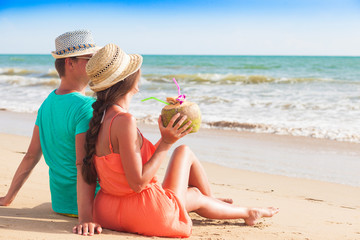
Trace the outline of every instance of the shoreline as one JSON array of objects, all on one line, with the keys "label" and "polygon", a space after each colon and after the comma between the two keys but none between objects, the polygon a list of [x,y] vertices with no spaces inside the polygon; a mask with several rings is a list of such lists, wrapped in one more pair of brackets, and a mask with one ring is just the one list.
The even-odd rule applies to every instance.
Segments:
[{"label": "shoreline", "polygon": [[[360,152],[359,143],[355,143],[313,138],[309,137],[297,136],[280,135],[268,133],[257,133],[245,131],[228,130],[207,128],[201,128],[197,133],[191,134],[180,140],[173,146],[172,150],[177,146],[184,144],[189,145],[202,162],[214,163],[223,166],[236,169],[250,171],[256,173],[263,173],[297,178],[302,179],[309,179],[360,187],[360,180],[356,169],[360,169]],[[31,137],[36,117],[36,113],[21,113],[5,111],[0,111],[0,133]],[[144,136],[154,143],[158,140],[160,136],[157,125],[153,125],[145,123],[139,122],[137,127],[143,132]]]}]

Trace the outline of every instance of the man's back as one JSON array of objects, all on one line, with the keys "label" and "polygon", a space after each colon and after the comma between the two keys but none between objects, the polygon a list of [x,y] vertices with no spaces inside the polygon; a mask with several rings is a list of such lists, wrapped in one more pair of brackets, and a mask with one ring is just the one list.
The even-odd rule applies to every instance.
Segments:
[{"label": "man's back", "polygon": [[52,207],[55,212],[70,214],[78,214],[77,207],[77,194],[76,189],[77,173],[76,164],[75,135],[86,132],[89,126],[89,122],[92,116],[92,104],[95,99],[84,96],[80,93],[76,92],[62,95],[57,95],[54,90],[44,102],[41,106],[38,113],[36,124],[39,128],[41,146],[45,160],[49,168],[50,186],[52,202]]}]

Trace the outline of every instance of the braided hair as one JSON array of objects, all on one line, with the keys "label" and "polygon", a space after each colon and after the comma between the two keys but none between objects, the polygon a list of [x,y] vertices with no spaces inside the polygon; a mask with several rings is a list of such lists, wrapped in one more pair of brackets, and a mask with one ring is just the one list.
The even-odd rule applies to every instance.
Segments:
[{"label": "braided hair", "polygon": [[102,91],[96,92],[96,101],[92,104],[93,112],[93,116],[89,124],[89,128],[86,134],[86,140],[85,145],[86,155],[83,160],[82,170],[82,174],[85,181],[89,184],[93,184],[97,182],[97,175],[95,167],[93,158],[96,152],[96,144],[101,125],[101,121],[105,110],[110,106],[114,104],[119,98],[125,95],[129,92],[134,88],[139,72],[138,71],[123,80],[108,88]]}]

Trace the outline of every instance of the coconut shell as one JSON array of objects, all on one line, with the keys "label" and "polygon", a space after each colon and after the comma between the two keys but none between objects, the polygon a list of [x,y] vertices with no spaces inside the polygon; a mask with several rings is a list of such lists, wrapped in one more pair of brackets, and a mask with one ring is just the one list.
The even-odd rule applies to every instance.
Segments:
[{"label": "coconut shell", "polygon": [[193,123],[189,126],[193,128],[191,132],[192,133],[196,132],[199,130],[201,123],[201,112],[199,106],[195,103],[187,101],[186,101],[181,104],[177,102],[176,104],[171,104],[164,107],[161,112],[162,120],[165,127],[168,125],[171,119],[175,114],[180,113],[180,117],[178,119],[175,123],[176,124],[179,119],[186,114],[187,118],[182,125],[186,124],[189,120]]}]

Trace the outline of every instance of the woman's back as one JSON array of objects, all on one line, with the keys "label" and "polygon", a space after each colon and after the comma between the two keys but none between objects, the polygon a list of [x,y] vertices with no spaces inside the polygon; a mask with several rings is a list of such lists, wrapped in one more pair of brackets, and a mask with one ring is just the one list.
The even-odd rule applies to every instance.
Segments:
[{"label": "woman's back", "polygon": [[[130,188],[123,168],[120,154],[113,152],[112,137],[110,133],[111,129],[116,129],[111,126],[114,119],[119,114],[115,114],[112,118],[109,124],[104,125],[100,133],[104,137],[106,134],[105,127],[108,127],[109,154],[102,156],[95,156],[94,161],[101,188],[100,192],[96,196],[94,207],[94,220],[106,228],[121,231],[133,232],[151,236],[186,237],[190,236],[192,223],[185,209],[173,193],[168,190],[164,190],[154,177],[141,192],[137,193]],[[140,134],[142,140],[141,153],[142,163],[145,164],[151,157],[156,148],[145,138]]]}]

